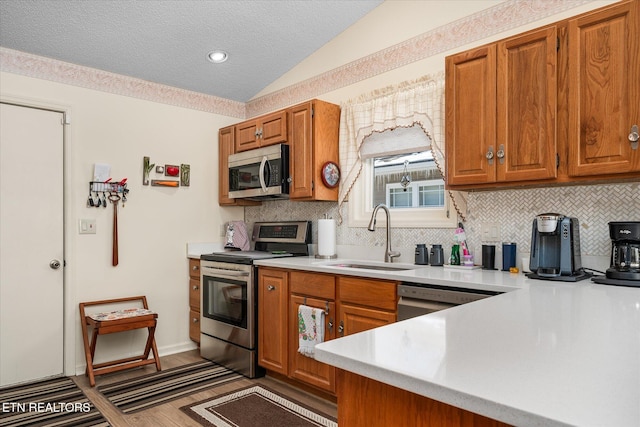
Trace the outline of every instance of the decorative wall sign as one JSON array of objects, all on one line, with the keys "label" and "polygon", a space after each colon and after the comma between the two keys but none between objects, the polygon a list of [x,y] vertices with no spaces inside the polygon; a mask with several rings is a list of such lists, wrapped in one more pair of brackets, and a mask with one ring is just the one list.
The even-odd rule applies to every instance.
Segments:
[{"label": "decorative wall sign", "polygon": [[151,185],[153,186],[174,187],[179,187],[180,184],[179,181],[173,180],[151,180]]},{"label": "decorative wall sign", "polygon": [[165,165],[165,176],[170,176],[175,177],[179,176],[180,172],[180,167],[176,165]]},{"label": "decorative wall sign", "polygon": [[189,186],[190,184],[190,165],[188,164],[181,164],[180,167],[181,174],[180,175],[180,180],[181,186]]},{"label": "decorative wall sign", "polygon": [[[146,156],[143,159],[143,185],[147,185],[169,187],[178,187],[182,186],[187,187],[190,185],[190,164],[184,164],[176,165],[172,164],[158,165],[150,163],[150,157]],[[150,180],[150,175],[155,172],[155,176],[162,175],[168,177],[177,178],[175,179],[156,179]]]}]

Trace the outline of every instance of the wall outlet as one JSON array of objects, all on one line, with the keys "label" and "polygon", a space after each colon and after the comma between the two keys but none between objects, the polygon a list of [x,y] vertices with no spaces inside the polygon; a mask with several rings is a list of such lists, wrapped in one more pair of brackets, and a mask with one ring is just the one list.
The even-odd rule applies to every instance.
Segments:
[{"label": "wall outlet", "polygon": [[96,234],[96,220],[94,219],[80,219],[79,222],[79,234]]},{"label": "wall outlet", "polygon": [[492,242],[500,241],[500,237],[501,233],[500,228],[500,224],[498,223],[487,222],[481,224],[481,229],[482,241],[485,242],[489,241]]}]

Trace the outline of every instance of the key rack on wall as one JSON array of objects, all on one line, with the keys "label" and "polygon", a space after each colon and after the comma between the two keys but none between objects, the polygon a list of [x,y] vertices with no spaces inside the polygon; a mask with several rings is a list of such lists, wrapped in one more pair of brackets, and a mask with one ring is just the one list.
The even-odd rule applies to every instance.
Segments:
[{"label": "key rack on wall", "polygon": [[87,207],[107,207],[107,200],[112,200],[117,196],[119,201],[120,199],[124,205],[127,200],[127,195],[130,191],[127,187],[126,178],[118,182],[106,181],[90,181],[89,186],[89,196],[87,200]]}]

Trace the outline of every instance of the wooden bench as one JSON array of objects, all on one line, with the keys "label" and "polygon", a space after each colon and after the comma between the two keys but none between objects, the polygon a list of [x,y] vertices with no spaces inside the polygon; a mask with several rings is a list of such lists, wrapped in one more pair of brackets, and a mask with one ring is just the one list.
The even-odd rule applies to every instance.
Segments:
[{"label": "wooden bench", "polygon": [[[155,340],[155,332],[158,314],[149,310],[145,296],[123,298],[86,302],[79,304],[85,354],[87,366],[85,373],[89,378],[90,385],[95,387],[95,376],[155,363],[157,371],[161,371],[161,367]],[[99,335],[109,334],[133,330],[143,328],[148,328],[148,336],[143,355],[131,357],[95,364],[94,359],[97,339]],[[104,305],[130,303],[142,304],[142,308],[128,308],[115,311],[95,313],[87,315],[85,311],[85,307]],[[92,336],[89,342],[88,327],[92,327]]]}]

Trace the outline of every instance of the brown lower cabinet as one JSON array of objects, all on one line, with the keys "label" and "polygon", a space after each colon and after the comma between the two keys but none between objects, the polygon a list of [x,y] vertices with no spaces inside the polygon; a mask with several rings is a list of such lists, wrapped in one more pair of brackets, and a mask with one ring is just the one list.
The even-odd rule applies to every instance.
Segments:
[{"label": "brown lower cabinet", "polygon": [[422,396],[346,371],[337,369],[337,389],[338,425],[353,427],[385,427],[389,426],[400,427],[455,426],[494,427],[509,426],[504,423]]},{"label": "brown lower cabinet", "polygon": [[298,307],[303,304],[325,310],[325,341],[385,325],[396,321],[397,282],[282,269],[260,267],[258,275],[259,279],[259,302],[258,306],[259,328],[259,364],[268,370],[285,376],[298,383],[331,395],[336,395],[336,368],[298,353]]},{"label": "brown lower cabinet", "polygon": [[289,324],[291,329],[289,335],[289,376],[310,385],[335,394],[335,368],[329,365],[319,362],[312,358],[305,356],[298,352],[298,332],[297,328],[298,324],[297,314],[299,305],[305,305],[326,310],[325,321],[325,341],[335,338],[333,323],[332,317],[335,317],[335,302],[314,298],[297,295],[291,295],[289,301],[290,319]]},{"label": "brown lower cabinet", "polygon": [[258,271],[259,282],[258,293],[258,326],[259,330],[258,341],[258,349],[259,365],[271,371],[286,375],[288,370],[288,354],[287,341],[288,319],[288,273],[282,270],[272,269],[267,269],[260,267]]},{"label": "brown lower cabinet", "polygon": [[189,324],[189,335],[190,339],[200,345],[200,259],[189,259],[189,303],[190,307]]}]

